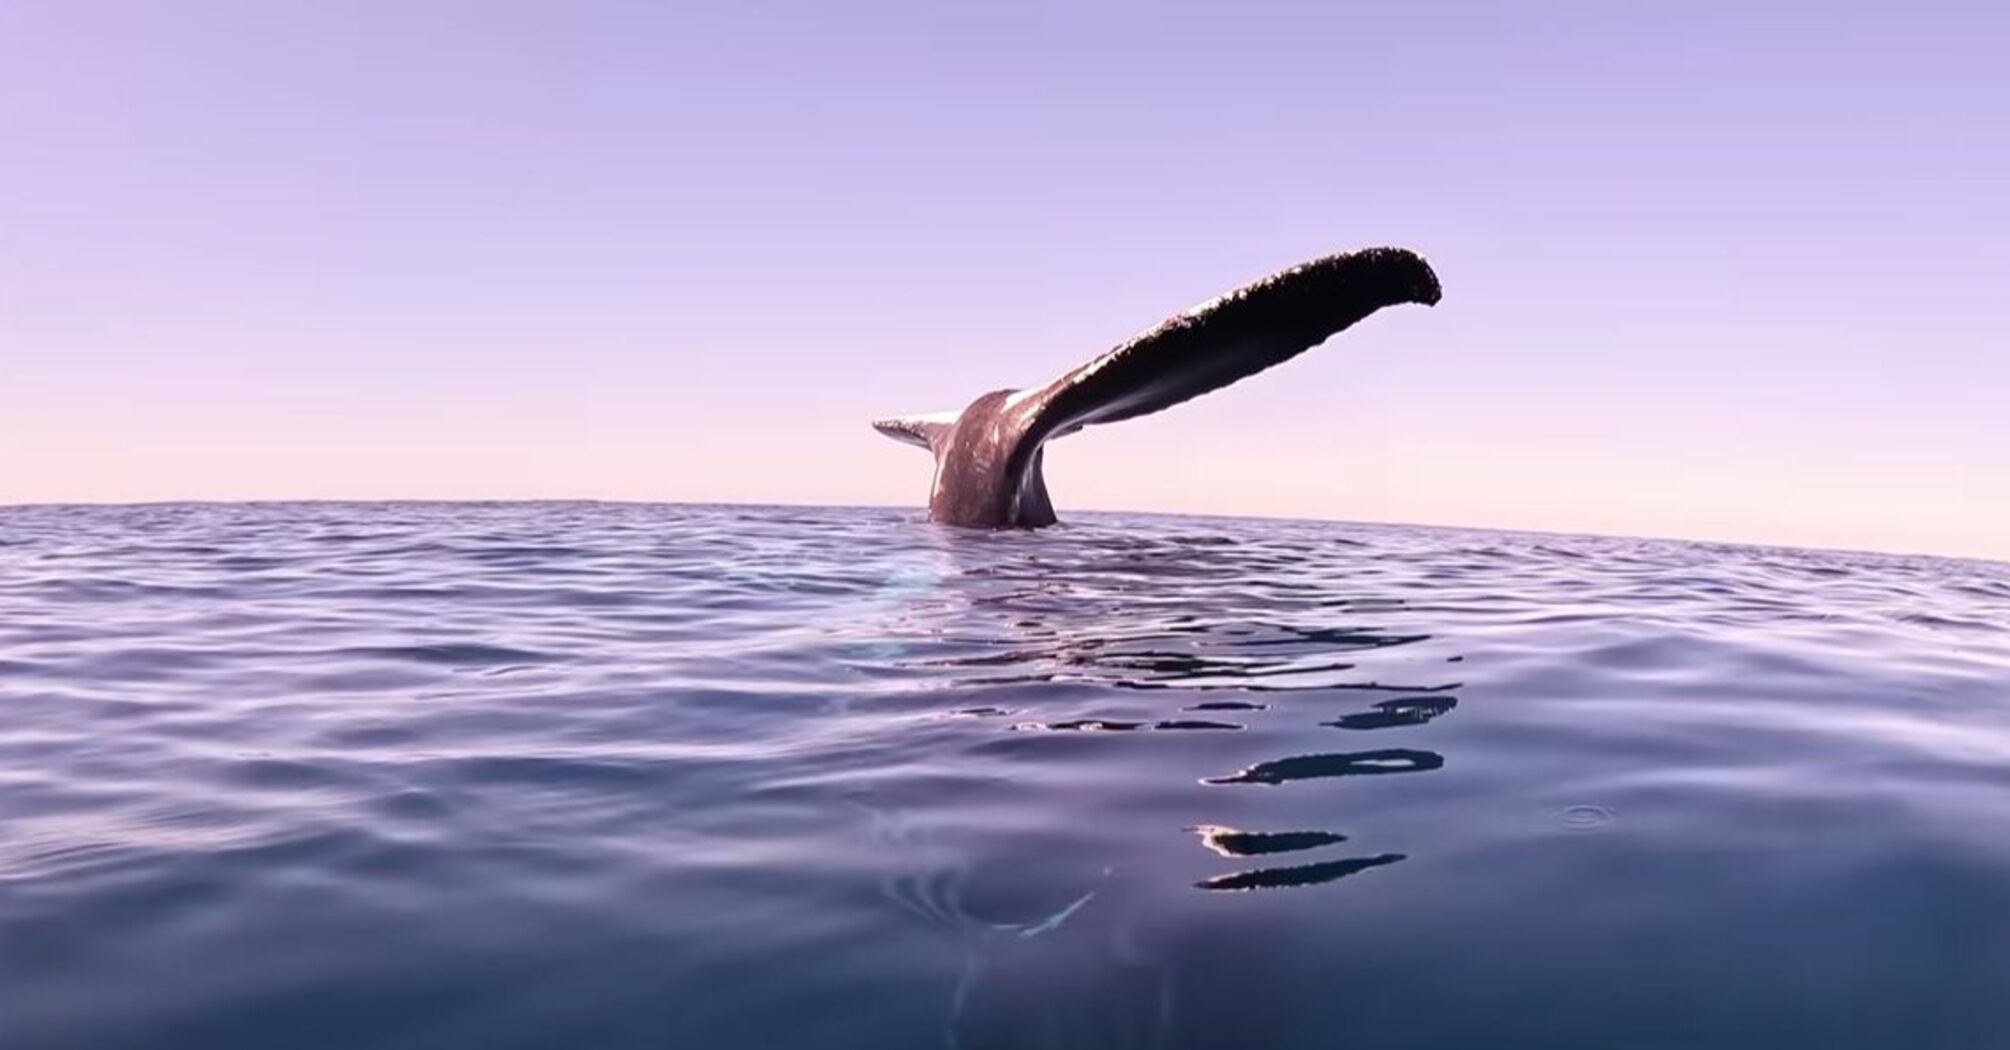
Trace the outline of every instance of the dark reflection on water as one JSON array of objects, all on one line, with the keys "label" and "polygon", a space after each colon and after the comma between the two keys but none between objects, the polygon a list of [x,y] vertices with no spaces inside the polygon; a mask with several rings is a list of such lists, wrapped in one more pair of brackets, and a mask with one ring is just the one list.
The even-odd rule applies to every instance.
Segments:
[{"label": "dark reflection on water", "polygon": [[0,509],[0,1047],[1223,1047],[1970,1047],[1995,1045],[2010,1019],[2010,850],[1999,830],[2010,801],[2010,568],[1957,561],[1584,538],[1281,522],[1095,517],[1037,534],[937,530],[902,511],[446,504]]},{"label": "dark reflection on water", "polygon": [[1257,763],[1233,775],[1207,778],[1204,782],[1211,784],[1281,784],[1292,781],[1324,778],[1418,772],[1436,770],[1444,765],[1443,757],[1433,752],[1410,749],[1382,749],[1371,751],[1302,755]]},{"label": "dark reflection on water", "polygon": [[1248,701],[1216,700],[1186,705],[1183,710],[1194,711],[1227,710],[1266,710],[1269,704]]},{"label": "dark reflection on water", "polygon": [[1240,891],[1318,885],[1374,868],[1395,863],[1406,858],[1400,854],[1383,854],[1371,857],[1351,858],[1291,866],[1276,867],[1239,872],[1207,878],[1195,883],[1197,888],[1216,891]]},{"label": "dark reflection on water", "polygon": [[1348,729],[1380,729],[1422,724],[1449,712],[1457,703],[1457,698],[1450,696],[1400,698],[1373,703],[1372,710],[1348,715],[1323,724]]},{"label": "dark reflection on water", "polygon": [[1272,832],[1248,831],[1211,825],[1201,825],[1190,829],[1199,834],[1205,847],[1224,856],[1241,857],[1306,850],[1343,841],[1346,836],[1328,832],[1306,831]]},{"label": "dark reflection on water", "polygon": [[1051,731],[1125,731],[1141,729],[1168,730],[1238,730],[1244,727],[1235,723],[1196,719],[1173,719],[1150,722],[1091,718],[1042,723],[1023,723],[1014,727],[1018,729],[1035,729]]}]

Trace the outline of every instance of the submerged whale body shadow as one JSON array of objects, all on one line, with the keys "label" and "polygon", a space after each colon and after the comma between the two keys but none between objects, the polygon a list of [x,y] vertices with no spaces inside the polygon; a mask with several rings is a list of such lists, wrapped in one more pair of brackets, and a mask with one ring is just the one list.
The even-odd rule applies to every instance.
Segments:
[{"label": "submerged whale body shadow", "polygon": [[1041,527],[1057,521],[1041,470],[1045,443],[1090,425],[1120,421],[1156,412],[1225,386],[1297,356],[1384,307],[1405,303],[1436,304],[1441,294],[1437,276],[1420,256],[1399,248],[1377,248],[1329,256],[1282,271],[1182,313],[1037,389],[986,392],[959,412],[881,419],[872,424],[885,435],[930,450],[936,463],[928,510],[931,521],[978,527]]}]

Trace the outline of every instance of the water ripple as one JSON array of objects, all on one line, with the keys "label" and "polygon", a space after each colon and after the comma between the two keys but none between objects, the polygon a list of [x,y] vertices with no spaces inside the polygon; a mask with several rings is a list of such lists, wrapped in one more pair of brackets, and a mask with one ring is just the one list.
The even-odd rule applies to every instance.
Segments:
[{"label": "water ripple", "polygon": [[0,509],[0,1045],[38,1047],[1039,1046],[1370,1046],[1618,1046],[1654,1030],[1661,1046],[1984,1046],[2010,1024],[1996,979],[2010,967],[2010,847],[1998,829],[2010,802],[2010,567],[1988,563],[1652,541],[1310,523],[1095,516],[1035,534],[939,530],[899,511],[584,504],[185,505]]}]

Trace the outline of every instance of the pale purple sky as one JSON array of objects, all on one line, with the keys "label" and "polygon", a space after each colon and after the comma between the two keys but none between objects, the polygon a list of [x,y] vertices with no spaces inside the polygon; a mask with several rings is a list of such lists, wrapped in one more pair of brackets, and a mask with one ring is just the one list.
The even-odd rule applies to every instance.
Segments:
[{"label": "pale purple sky", "polygon": [[1058,506],[1265,514],[1700,537],[2010,557],[2010,13],[1989,4],[1530,4],[146,3],[0,0],[0,502],[328,497],[571,497],[921,504],[930,478],[925,455],[875,435],[869,417],[958,407],[982,391],[1042,381],[1174,311],[1278,267],[1334,250],[1390,242],[1424,252],[1444,278],[1442,306],[1388,311],[1289,365],[1172,412],[1067,438],[1049,451],[1048,473]]}]

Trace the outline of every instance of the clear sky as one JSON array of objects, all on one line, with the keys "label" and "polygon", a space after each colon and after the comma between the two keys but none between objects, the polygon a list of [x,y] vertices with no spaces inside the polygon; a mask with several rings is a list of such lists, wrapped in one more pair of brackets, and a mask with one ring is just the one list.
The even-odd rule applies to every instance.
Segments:
[{"label": "clear sky", "polygon": [[1049,449],[1047,473],[1059,507],[1242,513],[1680,536],[2010,557],[2010,10],[1993,3],[877,3],[133,2],[0,0],[0,502],[273,498],[599,498],[921,504],[930,478],[925,455],[868,430],[871,416],[956,408],[985,390],[1040,382],[1175,311],[1279,267],[1338,249],[1391,243],[1425,253],[1444,279],[1444,304],[1387,311],[1283,368],[1162,415],[1074,435]]}]

